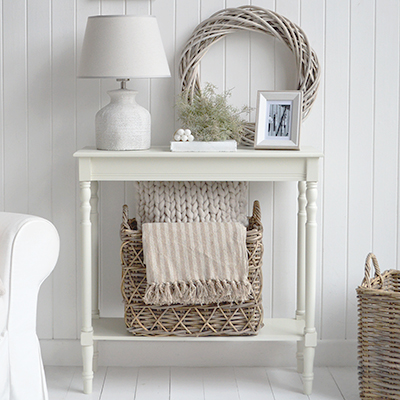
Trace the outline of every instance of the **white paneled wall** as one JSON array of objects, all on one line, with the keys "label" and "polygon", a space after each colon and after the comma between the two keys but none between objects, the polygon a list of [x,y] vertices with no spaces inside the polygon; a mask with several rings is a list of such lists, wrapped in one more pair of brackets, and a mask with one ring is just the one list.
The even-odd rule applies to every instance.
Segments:
[{"label": "white paneled wall", "polygon": [[[251,4],[278,11],[302,27],[318,55],[322,70],[322,79],[317,100],[310,115],[302,125],[301,143],[323,150],[325,157],[321,164],[319,207],[319,231],[317,327],[321,341],[321,352],[328,363],[338,355],[332,343],[344,352],[350,348],[354,357],[357,322],[355,288],[362,281],[364,256],[372,250],[376,253],[383,269],[397,268],[399,253],[399,49],[400,4],[398,0],[1,0],[0,113],[1,139],[0,160],[0,210],[36,214],[49,219],[56,225],[61,237],[60,260],[52,276],[44,283],[39,300],[38,330],[50,363],[77,362],[74,358],[68,358],[66,349],[76,348],[79,355],[80,300],[79,241],[79,208],[76,161],[72,156],[75,150],[94,143],[94,115],[100,107],[108,102],[107,90],[118,87],[114,80],[76,80],[76,72],[87,16],[99,14],[152,14],[157,17],[172,74],[171,79],[133,80],[128,86],[139,90],[138,101],[152,112],[152,144],[167,144],[178,123],[173,105],[180,88],[177,70],[180,51],[196,25],[220,9]],[[212,82],[221,90],[233,88],[231,102],[238,106],[245,104],[255,107],[257,89],[294,89],[296,80],[293,57],[283,44],[263,35],[238,32],[215,44],[201,63],[201,82]],[[264,291],[265,316],[294,316],[295,285],[296,183],[274,183],[252,183],[249,198],[261,200],[265,230]],[[99,283],[101,290],[100,306],[102,315],[122,315],[118,233],[122,204],[127,202],[134,211],[134,189],[131,183],[107,182],[100,185],[101,278]],[[254,110],[249,117],[254,120]]]}]

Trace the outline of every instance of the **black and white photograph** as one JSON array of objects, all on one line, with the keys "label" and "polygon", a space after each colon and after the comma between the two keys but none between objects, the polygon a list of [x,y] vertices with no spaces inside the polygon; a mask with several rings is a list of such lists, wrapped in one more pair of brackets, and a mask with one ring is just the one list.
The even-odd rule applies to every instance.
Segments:
[{"label": "black and white photograph", "polygon": [[266,104],[268,104],[267,125],[268,123],[268,136],[286,139],[290,137],[290,126],[291,118],[290,120],[292,101],[270,101]]}]

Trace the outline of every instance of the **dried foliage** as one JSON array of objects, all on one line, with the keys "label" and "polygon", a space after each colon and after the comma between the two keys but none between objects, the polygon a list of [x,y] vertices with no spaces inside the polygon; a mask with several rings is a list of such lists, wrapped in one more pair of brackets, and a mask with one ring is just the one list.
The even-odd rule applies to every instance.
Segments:
[{"label": "dried foliage", "polygon": [[228,103],[228,99],[231,95],[231,90],[226,91],[221,94],[217,93],[214,85],[207,83],[202,91],[195,94],[190,102],[186,93],[182,92],[176,104],[179,119],[183,126],[191,130],[193,135],[197,141],[220,141],[233,139],[240,143],[243,134],[246,121],[241,118],[241,114],[245,113],[249,113],[250,109],[246,106],[238,109]]}]

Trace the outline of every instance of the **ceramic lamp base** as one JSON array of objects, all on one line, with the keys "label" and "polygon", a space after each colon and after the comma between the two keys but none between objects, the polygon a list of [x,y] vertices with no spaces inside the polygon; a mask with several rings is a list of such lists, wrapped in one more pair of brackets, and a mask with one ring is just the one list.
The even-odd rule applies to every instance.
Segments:
[{"label": "ceramic lamp base", "polygon": [[111,99],[110,103],[97,112],[95,120],[96,130],[96,147],[100,150],[141,150],[150,148],[151,138],[151,122],[150,113],[144,108],[136,103],[135,96],[139,92],[125,89],[107,91]]}]

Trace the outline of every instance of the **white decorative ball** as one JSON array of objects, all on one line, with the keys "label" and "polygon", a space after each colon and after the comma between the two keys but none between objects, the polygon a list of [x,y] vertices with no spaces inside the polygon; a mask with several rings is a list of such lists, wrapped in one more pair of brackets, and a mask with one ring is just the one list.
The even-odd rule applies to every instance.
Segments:
[{"label": "white decorative ball", "polygon": [[190,142],[194,141],[194,137],[191,133],[188,137],[188,141]]},{"label": "white decorative ball", "polygon": [[174,135],[174,140],[177,141],[181,141],[181,136],[177,134]]},{"label": "white decorative ball", "polygon": [[185,135],[188,136],[191,134],[191,130],[189,129],[185,129],[184,132]]},{"label": "white decorative ball", "polygon": [[184,129],[179,129],[176,131],[176,135],[177,134],[181,136],[185,134],[185,133]]},{"label": "white decorative ball", "polygon": [[181,138],[182,141],[184,142],[188,141],[188,136],[186,135],[182,135]]}]

